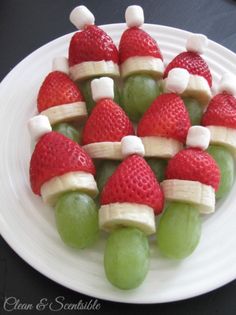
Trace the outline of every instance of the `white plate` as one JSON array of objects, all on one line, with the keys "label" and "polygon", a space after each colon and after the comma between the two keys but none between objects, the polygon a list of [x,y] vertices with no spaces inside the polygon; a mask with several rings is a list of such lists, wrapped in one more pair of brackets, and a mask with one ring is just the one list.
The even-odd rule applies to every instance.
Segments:
[{"label": "white plate", "polygon": [[[236,184],[225,201],[218,204],[216,213],[204,219],[200,244],[192,256],[181,262],[174,262],[161,258],[153,243],[151,246],[151,257],[150,270],[144,283],[138,289],[129,292],[116,289],[109,284],[105,277],[103,267],[103,251],[105,242],[102,238],[95,247],[89,250],[77,251],[65,247],[59,238],[55,225],[53,210],[43,205],[40,198],[33,195],[30,188],[28,178],[28,167],[30,156],[30,140],[26,127],[26,121],[36,113],[36,99],[39,86],[46,75],[50,70],[53,57],[67,54],[68,45],[72,34],[68,34],[49,43],[31,54],[13,69],[0,85],[0,121],[1,147],[0,167],[1,181],[0,198],[1,202],[0,225],[1,234],[11,247],[26,261],[33,267],[44,275],[65,286],[76,291],[99,298],[115,301],[138,303],[153,303],[173,301],[192,297],[212,290],[236,278],[236,213],[235,208],[236,196]],[[158,42],[165,58],[165,63],[169,62],[176,54],[183,50],[188,32],[168,27],[146,24],[145,28]],[[213,75],[214,83],[217,83],[222,73],[227,71],[236,73],[236,54],[211,41],[205,57],[210,67]],[[103,29],[107,31],[117,44],[125,24],[103,25]]]}]

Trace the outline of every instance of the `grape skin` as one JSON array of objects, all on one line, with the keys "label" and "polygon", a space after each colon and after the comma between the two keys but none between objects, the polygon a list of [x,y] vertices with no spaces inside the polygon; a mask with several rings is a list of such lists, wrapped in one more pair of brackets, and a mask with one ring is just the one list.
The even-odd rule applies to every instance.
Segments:
[{"label": "grape skin", "polygon": [[116,230],[112,232],[107,241],[104,254],[104,266],[106,275],[108,280],[115,286],[121,289],[127,290],[136,288],[142,283],[148,271],[149,267],[149,245],[147,237],[139,230],[135,228],[124,227]]},{"label": "grape skin", "polygon": [[191,205],[182,203],[173,202],[169,203],[162,216],[159,222],[157,229],[157,243],[158,247],[163,255],[169,258],[176,259],[181,259],[185,258],[191,254],[197,246],[199,242],[201,233],[201,222],[199,214],[198,209]]},{"label": "grape skin", "polygon": [[226,148],[222,146],[212,145],[210,145],[207,151],[215,160],[219,167],[221,172],[221,178],[219,187],[217,192],[216,193],[216,198],[221,198],[227,195],[227,194],[231,189],[233,185],[234,179],[234,159],[230,151]]},{"label": "grape skin", "polygon": [[55,215],[57,228],[61,238],[68,246],[80,249],[81,248],[85,248],[91,246],[95,242],[97,238],[99,233],[98,220],[98,214],[97,207],[95,203],[92,198],[87,195],[83,193],[77,192],[68,192],[60,197],[57,202],[55,208]]}]

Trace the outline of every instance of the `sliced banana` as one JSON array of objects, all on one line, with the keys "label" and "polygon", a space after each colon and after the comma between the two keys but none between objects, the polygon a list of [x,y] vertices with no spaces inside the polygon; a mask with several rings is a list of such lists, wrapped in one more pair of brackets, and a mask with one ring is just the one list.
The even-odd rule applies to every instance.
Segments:
[{"label": "sliced banana", "polygon": [[115,77],[119,76],[119,66],[115,63],[111,61],[107,61],[104,60],[100,61],[93,61],[83,62],[79,64],[73,66],[69,68],[71,78],[75,81],[88,78],[90,77],[103,76],[110,76]]},{"label": "sliced banana", "polygon": [[98,194],[98,190],[96,182],[92,174],[84,172],[71,172],[58,176],[57,176],[46,182],[41,186],[41,195],[44,202],[49,205],[54,206],[56,203],[60,195],[68,191],[81,191],[86,193],[92,197],[94,197]]},{"label": "sliced banana", "polygon": [[[209,102],[212,97],[212,93],[208,83],[206,79],[203,77],[198,75],[194,75],[190,74],[189,81],[187,87],[181,95],[183,97],[192,97],[196,99],[204,106],[206,106]],[[164,79],[163,82],[163,87],[165,92],[167,92],[166,85],[166,79]]]},{"label": "sliced banana", "polygon": [[236,129],[224,127],[222,126],[207,126],[207,127],[210,131],[211,136],[210,141],[210,143],[215,144],[219,144],[227,147],[231,150],[235,157],[236,157]]},{"label": "sliced banana", "polygon": [[121,75],[123,78],[134,73],[146,72],[150,73],[154,75],[158,78],[162,78],[164,70],[164,66],[163,61],[159,58],[152,57],[148,56],[145,56],[141,57],[137,56],[135,57],[131,57],[121,64]]},{"label": "sliced banana", "polygon": [[155,217],[154,212],[152,208],[146,205],[133,203],[112,203],[107,205],[102,205],[99,211],[99,224],[100,228],[104,230],[109,232],[117,228],[124,226],[126,227],[129,226],[138,228],[143,231],[146,235],[150,235],[155,233],[156,229],[155,222]]},{"label": "sliced banana", "polygon": [[170,158],[172,157],[183,148],[183,144],[178,141],[174,139],[167,138],[161,137],[152,136],[148,137],[141,137],[141,139],[145,149],[145,157],[155,157]]},{"label": "sliced banana", "polygon": [[180,201],[196,205],[200,213],[207,214],[215,212],[215,191],[212,186],[203,184],[197,181],[182,180],[176,179],[170,179],[168,180],[164,180],[161,184],[164,194],[165,198],[170,201]]},{"label": "sliced banana", "polygon": [[40,114],[47,116],[49,120],[51,125],[64,121],[63,122],[74,120],[77,119],[85,119],[87,116],[87,111],[85,102],[75,102],[73,103],[55,106],[49,108],[41,112]]},{"label": "sliced banana", "polygon": [[121,142],[98,142],[89,144],[83,146],[83,149],[89,154],[91,158],[106,159],[118,160],[122,160],[123,156],[122,157]]}]

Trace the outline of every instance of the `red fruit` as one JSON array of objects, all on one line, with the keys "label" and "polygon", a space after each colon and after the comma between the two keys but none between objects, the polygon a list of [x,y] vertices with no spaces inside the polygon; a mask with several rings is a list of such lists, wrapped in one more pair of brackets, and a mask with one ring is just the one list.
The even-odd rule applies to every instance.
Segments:
[{"label": "red fruit", "polygon": [[76,102],[83,101],[83,97],[81,93],[73,81],[69,77],[69,76],[59,71],[54,71],[50,73],[45,79],[41,86],[38,94],[37,103],[38,111],[41,112],[46,109],[54,106],[66,104]]},{"label": "red fruit", "polygon": [[202,119],[202,123],[204,126],[208,126],[212,125],[217,126],[224,126],[230,128],[236,128],[236,98],[233,96],[226,93],[222,93],[213,97],[210,102],[205,113],[204,114]]},{"label": "red fruit", "polygon": [[111,141],[111,142],[120,141],[125,136],[134,134],[134,130],[132,124],[127,116],[120,106],[117,105],[113,100],[109,99],[102,99],[97,103],[87,121],[84,128],[83,133],[83,144],[86,144],[98,142]]},{"label": "red fruit", "polygon": [[101,203],[102,205],[119,202],[119,203],[126,202],[142,204],[147,205],[154,209],[155,213],[157,214],[161,212],[163,208],[163,201],[164,203],[163,193],[157,180],[151,169],[145,160],[141,157],[137,155],[131,155],[124,160],[109,179],[103,189],[101,196]]},{"label": "red fruit", "polygon": [[163,94],[156,98],[139,122],[137,132],[138,136],[142,137],[151,136],[157,136],[175,139],[183,143],[185,142],[188,130],[191,125],[189,116],[183,101],[179,96],[173,93],[168,94]]},{"label": "red fruit", "polygon": [[197,181],[203,184],[210,185],[217,191],[220,181],[220,171],[214,159],[206,152],[199,149],[194,148],[190,148],[181,151],[176,154],[173,158],[169,160],[166,171],[166,179],[177,179]]},{"label": "red fruit", "polygon": [[40,189],[43,184],[54,177],[62,175],[68,172],[77,171],[81,171],[90,173],[94,175],[95,173],[95,168],[91,158],[87,154],[78,144],[63,135],[56,132],[50,132],[42,137],[36,145],[35,149],[32,155],[30,163],[30,179],[31,187],[34,193],[40,195]]},{"label": "red fruit", "polygon": [[82,31],[75,33],[71,40],[69,48],[69,67],[83,62],[92,61],[99,61],[103,60],[108,61],[112,61],[117,64],[119,59],[118,56],[118,51],[110,36],[97,26],[93,25],[89,25]]},{"label": "red fruit", "polygon": [[183,68],[187,70],[190,74],[197,75],[204,77],[207,81],[210,87],[212,86],[212,76],[208,66],[204,59],[198,54],[194,52],[192,52],[186,51],[188,52],[183,52],[176,56],[169,64],[165,70],[164,74],[164,78],[166,78],[170,70],[174,68]]},{"label": "red fruit", "polygon": [[137,27],[132,27],[123,32],[120,42],[119,47],[119,52],[120,64],[121,64],[129,58],[131,57],[138,56],[148,56],[158,58],[162,60],[163,60],[163,58],[157,43],[156,42],[150,35],[143,30]]}]

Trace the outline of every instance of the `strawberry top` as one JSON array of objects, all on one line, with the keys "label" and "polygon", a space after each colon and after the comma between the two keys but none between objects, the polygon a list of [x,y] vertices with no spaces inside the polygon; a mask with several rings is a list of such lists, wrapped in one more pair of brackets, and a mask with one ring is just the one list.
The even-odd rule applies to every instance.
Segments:
[{"label": "strawberry top", "polygon": [[163,193],[157,180],[151,169],[145,160],[141,157],[137,155],[132,155],[128,157],[121,163],[113,174],[108,180],[102,192],[101,197],[101,203],[102,205],[119,202],[117,203],[128,202],[133,203],[144,204],[153,208],[156,214],[160,213],[163,208],[163,201],[164,203]]},{"label": "strawberry top", "polygon": [[68,172],[77,171],[81,171],[90,173],[95,175],[95,168],[93,164],[92,160],[82,148],[76,143],[63,135],[56,132],[50,132],[43,136],[36,145],[30,161],[30,179],[31,187],[34,193],[40,195],[40,190],[42,185],[54,177],[62,175]]},{"label": "strawberry top", "polygon": [[183,101],[179,96],[173,93],[163,94],[156,98],[144,115],[141,119],[138,125],[137,132],[138,136],[142,137],[151,136],[157,136],[175,139],[183,143],[185,142],[188,130],[191,125],[189,116]]},{"label": "strawberry top", "polygon": [[150,35],[143,30],[137,27],[131,27],[124,31],[121,38],[119,46],[119,52],[120,64],[121,64],[129,58],[131,57],[140,56],[144,57],[145,56],[149,56],[157,58],[163,60],[163,58],[157,43],[156,42]]},{"label": "strawberry top", "polygon": [[229,94],[225,93],[221,93],[221,94],[216,95],[212,98],[202,119],[202,123],[204,126],[208,126],[212,125],[217,126],[222,126],[230,128],[236,128],[236,98],[233,96]]},{"label": "strawberry top", "polygon": [[83,145],[91,143],[109,141],[113,142],[117,141],[119,142],[125,136],[134,134],[134,130],[132,124],[122,108],[118,105],[111,99],[103,99],[98,101],[87,121],[84,128],[83,133]]},{"label": "strawberry top", "polygon": [[183,68],[187,70],[190,74],[197,75],[204,77],[207,81],[210,87],[212,86],[212,76],[208,66],[204,59],[197,53],[195,52],[186,51],[181,53],[174,58],[169,64],[166,68],[164,73],[164,77],[165,79],[168,75],[169,71],[174,68]]},{"label": "strawberry top", "polygon": [[73,81],[66,74],[59,71],[54,71],[50,73],[45,79],[41,86],[38,94],[37,103],[38,111],[41,112],[51,107],[80,101],[83,101],[83,97],[81,93]]},{"label": "strawberry top", "polygon": [[94,61],[101,61],[103,60],[108,61],[112,61],[118,65],[118,51],[110,36],[97,26],[93,25],[87,25],[84,30],[75,33],[71,40],[69,48],[69,67],[83,62]]},{"label": "strawberry top", "polygon": [[217,191],[219,186],[220,178],[220,171],[214,159],[206,152],[200,149],[194,148],[189,148],[183,150],[179,152],[171,159],[169,161],[166,171],[166,179],[178,179],[196,181],[200,182],[203,184],[210,185]]}]

